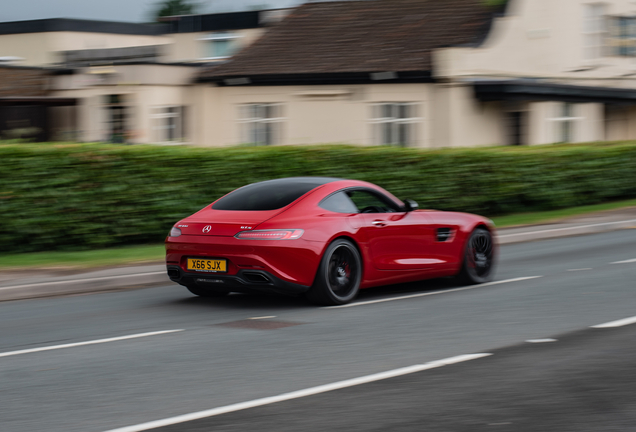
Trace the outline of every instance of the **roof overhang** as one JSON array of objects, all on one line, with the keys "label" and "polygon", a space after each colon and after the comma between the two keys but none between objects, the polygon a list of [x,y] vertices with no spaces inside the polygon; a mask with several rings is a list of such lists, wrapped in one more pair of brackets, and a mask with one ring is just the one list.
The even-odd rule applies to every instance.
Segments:
[{"label": "roof overhang", "polygon": [[630,89],[592,86],[581,86],[519,80],[509,81],[478,81],[473,83],[474,90],[476,98],[481,101],[556,101],[576,103],[586,103],[590,102],[620,104],[636,104],[636,89]]},{"label": "roof overhang", "polygon": [[78,104],[77,99],[73,98],[44,97],[0,97],[0,106],[23,106],[27,105],[34,106],[74,106]]},{"label": "roof overhang", "polygon": [[410,71],[406,72],[355,72],[333,73],[308,73],[236,76],[214,76],[210,77],[200,76],[197,82],[206,83],[212,83],[222,86],[272,86],[295,85],[328,85],[343,84],[404,83],[428,83],[433,82],[431,71]]}]

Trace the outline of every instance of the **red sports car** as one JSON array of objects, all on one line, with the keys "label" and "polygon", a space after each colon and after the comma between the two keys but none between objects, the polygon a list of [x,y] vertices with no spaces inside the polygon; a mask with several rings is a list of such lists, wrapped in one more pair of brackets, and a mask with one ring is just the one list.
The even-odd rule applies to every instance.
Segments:
[{"label": "red sports car", "polygon": [[490,280],[493,274],[496,249],[493,239],[494,229],[491,220],[471,214],[417,209],[418,204],[411,200],[401,201],[385,190],[367,182],[334,178],[296,177],[254,183],[237,189],[174,225],[166,241],[166,264],[170,279],[186,287],[194,294],[206,297],[218,297],[233,292],[266,291],[293,294],[304,294],[313,302],[326,305],[338,305],[350,302],[362,288],[456,275],[464,283],[474,284]]}]

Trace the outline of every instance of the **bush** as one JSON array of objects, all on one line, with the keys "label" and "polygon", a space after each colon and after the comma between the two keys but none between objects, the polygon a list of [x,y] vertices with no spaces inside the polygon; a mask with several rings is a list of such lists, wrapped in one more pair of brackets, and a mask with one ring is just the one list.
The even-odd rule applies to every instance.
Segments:
[{"label": "bush", "polygon": [[0,252],[20,252],[65,249],[83,249],[161,241],[174,223],[237,187],[262,180],[293,176],[330,176],[366,180],[382,186],[401,198],[412,198],[419,202],[421,207],[471,212],[491,216],[511,213],[547,210],[636,197],[636,143],[616,144],[562,145],[534,147],[440,150],[436,151],[382,147],[323,146],[312,147],[202,148],[110,145],[96,144],[0,145],[0,213],[4,217],[0,234]]}]

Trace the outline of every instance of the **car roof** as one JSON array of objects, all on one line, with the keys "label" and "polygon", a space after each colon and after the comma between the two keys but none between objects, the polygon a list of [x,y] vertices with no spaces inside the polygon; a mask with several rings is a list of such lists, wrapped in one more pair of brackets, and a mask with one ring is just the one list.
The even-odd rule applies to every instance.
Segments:
[{"label": "car roof", "polygon": [[259,182],[253,184],[267,184],[276,185],[297,184],[299,183],[312,184],[316,186],[320,186],[328,183],[345,180],[340,178],[324,177],[314,177],[308,176],[306,177],[292,177],[270,180]]}]

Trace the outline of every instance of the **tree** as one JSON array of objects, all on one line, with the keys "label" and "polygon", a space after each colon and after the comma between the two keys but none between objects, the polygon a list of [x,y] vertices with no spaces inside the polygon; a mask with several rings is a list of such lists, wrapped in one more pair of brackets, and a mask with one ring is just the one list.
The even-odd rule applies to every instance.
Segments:
[{"label": "tree", "polygon": [[180,15],[185,15],[192,14],[196,13],[199,5],[190,1],[192,0],[163,0],[158,4],[154,18],[157,22],[162,17]]}]

